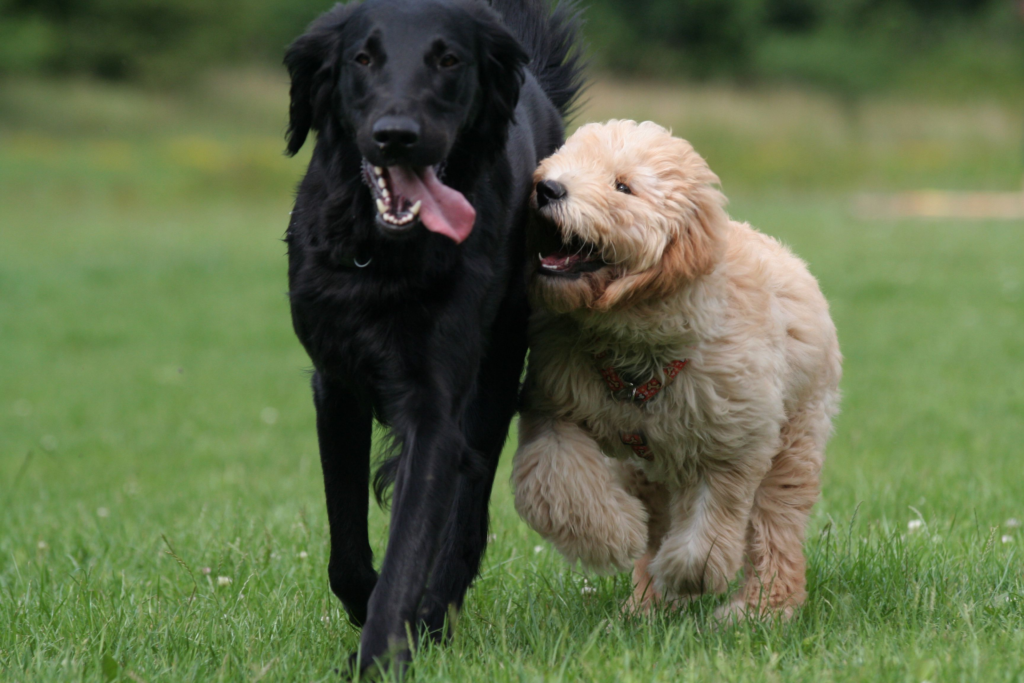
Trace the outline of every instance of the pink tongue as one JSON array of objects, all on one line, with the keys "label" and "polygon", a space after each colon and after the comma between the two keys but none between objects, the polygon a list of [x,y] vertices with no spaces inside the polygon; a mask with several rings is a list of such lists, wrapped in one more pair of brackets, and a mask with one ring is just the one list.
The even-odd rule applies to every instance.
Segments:
[{"label": "pink tongue", "polygon": [[394,193],[407,200],[411,205],[421,201],[420,220],[427,229],[446,236],[458,243],[464,241],[470,234],[474,226],[476,214],[475,210],[462,194],[446,186],[438,180],[433,169],[429,167],[420,170],[396,166],[388,168]]}]

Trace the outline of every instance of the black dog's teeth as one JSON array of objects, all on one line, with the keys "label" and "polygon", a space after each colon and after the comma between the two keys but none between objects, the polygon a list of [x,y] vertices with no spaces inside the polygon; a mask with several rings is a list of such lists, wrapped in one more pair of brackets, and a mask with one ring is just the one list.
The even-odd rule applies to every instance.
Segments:
[{"label": "black dog's teeth", "polygon": [[389,185],[386,169],[364,162],[364,180],[372,190],[379,217],[388,224],[399,226],[408,225],[417,219],[422,205],[419,201],[409,207],[406,198],[395,195]]}]

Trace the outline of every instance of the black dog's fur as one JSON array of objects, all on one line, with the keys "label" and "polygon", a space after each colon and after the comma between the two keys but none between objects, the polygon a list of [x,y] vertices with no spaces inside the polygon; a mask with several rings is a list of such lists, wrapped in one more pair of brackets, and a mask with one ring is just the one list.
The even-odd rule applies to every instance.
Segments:
[{"label": "black dog's fur", "polygon": [[[582,87],[577,14],[570,3],[552,11],[540,0],[417,0],[370,0],[331,9],[289,48],[285,61],[292,79],[288,152],[298,152],[311,129],[319,133],[309,167],[299,189],[287,237],[293,326],[315,366],[313,386],[331,537],[329,582],[355,624],[363,626],[360,647],[362,667],[408,657],[408,634],[442,638],[450,608],[458,609],[478,569],[487,539],[487,507],[498,459],[514,411],[526,346],[524,223],[534,166],[563,142],[563,119]],[[399,234],[382,224],[362,175],[363,158],[381,167],[400,162],[419,167],[443,164],[444,184],[461,192],[477,211],[474,230],[462,244],[417,225]],[[391,529],[380,575],[374,571],[367,527],[372,418],[390,427],[398,455],[378,473],[377,494],[394,481]],[[424,133],[418,143],[396,150],[374,139],[375,123],[395,114],[414,120]],[[459,58],[454,68],[443,70],[430,55],[450,49]]]}]

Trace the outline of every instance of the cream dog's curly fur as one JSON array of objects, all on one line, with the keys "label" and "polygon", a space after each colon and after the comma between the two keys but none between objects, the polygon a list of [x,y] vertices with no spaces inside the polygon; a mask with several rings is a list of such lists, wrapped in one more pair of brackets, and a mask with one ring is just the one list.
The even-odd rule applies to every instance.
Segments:
[{"label": "cream dog's curly fur", "polygon": [[[789,613],[805,599],[805,565],[802,544],[809,513],[819,494],[819,474],[838,401],[841,357],[827,302],[803,262],[775,240],[727,217],[717,178],[690,145],[652,122],[613,121],[583,126],[536,171],[535,181],[555,181],[566,193],[540,209],[532,245],[572,244],[592,266],[597,257],[606,264],[576,272],[540,273],[543,257],[533,261],[529,292],[536,309],[531,320],[531,352],[513,478],[517,511],[570,560],[598,571],[622,570],[635,560],[633,609],[646,609],[655,601],[723,591],[745,563],[743,585],[724,612]],[[614,398],[599,371],[597,358],[637,382],[660,376],[670,360],[687,361],[679,375],[645,406]],[[647,461],[621,441],[621,433],[642,433],[652,450]]]}]

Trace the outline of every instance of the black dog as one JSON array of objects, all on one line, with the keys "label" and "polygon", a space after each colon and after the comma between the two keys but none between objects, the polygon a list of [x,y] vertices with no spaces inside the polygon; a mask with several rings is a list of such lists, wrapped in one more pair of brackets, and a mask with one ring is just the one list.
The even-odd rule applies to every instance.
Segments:
[{"label": "black dog", "polygon": [[[408,658],[409,635],[442,638],[449,609],[458,609],[478,569],[487,539],[487,507],[497,463],[515,407],[526,346],[524,224],[534,168],[563,142],[563,118],[580,90],[582,66],[576,45],[579,24],[571,4],[552,10],[538,0],[368,0],[330,10],[289,48],[285,61],[292,79],[288,152],[297,153],[312,128],[319,136],[287,232],[291,307],[295,331],[314,362],[313,390],[331,536],[330,583],[354,623],[363,626],[360,648],[363,670],[377,661]],[[378,498],[394,483],[391,532],[380,575],[374,571],[367,527],[372,418],[390,427],[397,455],[380,469],[374,483]]]}]

